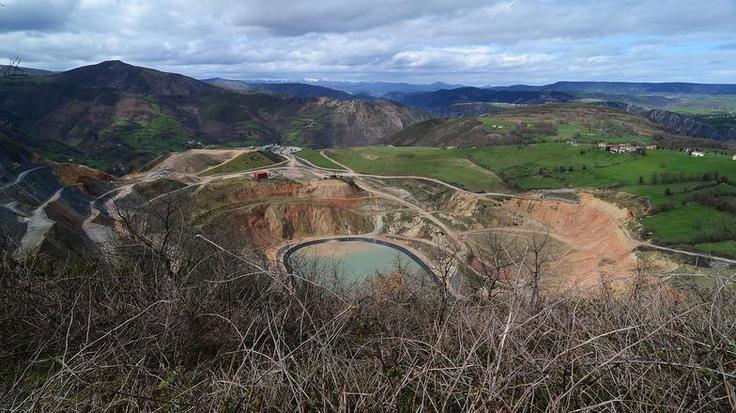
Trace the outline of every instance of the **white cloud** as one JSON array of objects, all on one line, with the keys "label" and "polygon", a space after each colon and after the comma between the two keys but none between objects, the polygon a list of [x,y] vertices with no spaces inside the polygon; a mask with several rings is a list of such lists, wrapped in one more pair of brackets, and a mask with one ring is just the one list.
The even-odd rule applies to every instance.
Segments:
[{"label": "white cloud", "polygon": [[473,84],[530,82],[537,83],[558,80],[681,80],[730,82],[736,62],[732,39],[736,37],[736,3],[732,0],[671,0],[666,3],[650,0],[408,0],[311,0],[305,1],[257,0],[3,0],[7,7],[0,8],[0,58],[22,57],[26,64],[53,69],[62,69],[113,58],[198,76],[360,79],[463,82]]}]

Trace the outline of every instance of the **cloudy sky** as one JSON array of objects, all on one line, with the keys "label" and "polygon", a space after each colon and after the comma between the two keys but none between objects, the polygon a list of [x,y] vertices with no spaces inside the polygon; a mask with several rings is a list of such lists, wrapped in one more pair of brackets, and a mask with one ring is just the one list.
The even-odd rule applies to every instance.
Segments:
[{"label": "cloudy sky", "polygon": [[537,84],[562,80],[679,81],[736,83],[736,0],[403,0],[0,0],[0,60],[21,56],[24,66],[59,70],[113,59],[199,77],[299,79],[304,78],[422,82],[443,81],[476,85]]}]

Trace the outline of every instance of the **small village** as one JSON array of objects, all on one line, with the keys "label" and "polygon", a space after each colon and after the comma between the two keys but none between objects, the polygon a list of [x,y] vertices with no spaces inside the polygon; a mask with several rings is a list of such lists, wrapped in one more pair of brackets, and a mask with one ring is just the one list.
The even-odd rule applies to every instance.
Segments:
[{"label": "small village", "polygon": [[[597,146],[602,150],[616,154],[644,154],[648,150],[657,150],[658,148],[656,144],[650,144],[646,145],[627,143],[615,144],[604,142],[599,142]],[[686,148],[683,152],[689,156],[698,158],[706,156],[703,150],[691,148]],[[736,160],[736,155],[734,155],[734,160]]]},{"label": "small village", "polygon": [[658,145],[654,144],[644,145],[638,144],[626,143],[618,144],[614,144],[603,142],[599,142],[598,147],[603,150],[607,151],[611,153],[622,154],[643,154],[647,150],[656,150]]}]

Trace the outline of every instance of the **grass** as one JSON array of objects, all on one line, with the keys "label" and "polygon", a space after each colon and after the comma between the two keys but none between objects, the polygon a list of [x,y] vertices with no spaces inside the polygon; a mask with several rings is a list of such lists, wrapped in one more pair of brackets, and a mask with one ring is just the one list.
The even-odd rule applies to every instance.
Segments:
[{"label": "grass", "polygon": [[335,169],[343,169],[343,168],[326,158],[320,153],[320,151],[308,148],[303,148],[301,151],[297,152],[296,156],[309,162],[317,166],[322,168]]},{"label": "grass", "polygon": [[707,240],[720,237],[723,231],[729,228],[736,228],[736,218],[730,215],[722,213],[714,209],[696,205],[690,204],[648,217],[643,220],[644,228],[653,233],[655,242],[667,244],[698,244],[700,240]]},{"label": "grass", "polygon": [[[522,190],[547,189],[567,187],[617,188],[649,200],[654,212],[643,221],[644,229],[652,234],[654,240],[662,244],[700,246],[709,251],[731,254],[729,239],[728,225],[736,229],[736,218],[729,213],[699,204],[691,199],[696,194],[719,189],[714,179],[703,175],[716,173],[736,183],[736,162],[728,156],[709,153],[703,158],[692,158],[678,151],[652,150],[643,155],[610,154],[591,145],[573,145],[549,142],[529,145],[509,146],[491,146],[450,150],[419,147],[372,147],[330,151],[330,156],[359,172],[380,175],[412,175],[432,177],[476,191],[493,191],[501,189],[501,183],[488,170],[501,176],[507,184]],[[687,182],[656,183],[665,179]]]},{"label": "grass", "polygon": [[736,162],[727,156],[709,153],[703,158],[691,158],[678,151],[659,150],[649,151],[644,155],[611,154],[590,145],[573,146],[559,143],[544,143],[522,146],[500,146],[482,147],[468,150],[468,154],[480,165],[503,175],[520,188],[524,190],[560,187],[609,187],[638,185],[640,176],[647,182],[656,174],[667,173],[691,176],[700,176],[708,172],[716,172],[736,179]]},{"label": "grass", "polygon": [[180,189],[186,186],[184,183],[169,179],[163,178],[153,181],[140,183],[134,186],[134,190],[147,200],[149,200],[159,195]]},{"label": "grass", "polygon": [[304,146],[306,141],[305,137],[322,130],[329,122],[329,117],[324,114],[316,117],[300,117],[292,120],[290,129],[284,133],[282,140],[284,144],[296,146]]},{"label": "grass", "polygon": [[215,168],[208,170],[201,174],[206,176],[226,174],[241,172],[266,167],[282,161],[284,159],[276,155],[259,151],[253,151],[244,153],[229,161]]},{"label": "grass", "polygon": [[516,124],[496,118],[487,116],[482,116],[477,119],[482,122],[487,133],[488,132],[500,132],[509,131],[513,129]]},{"label": "grass", "polygon": [[424,176],[433,178],[462,187],[471,191],[496,191],[502,188],[502,184],[494,174],[476,165],[468,159],[463,151],[418,147],[366,147],[349,149],[329,151],[328,155],[337,161],[346,165],[357,172],[369,174],[384,175]]},{"label": "grass", "polygon": [[720,255],[724,255],[732,257],[736,257],[736,240],[728,240],[730,241],[725,241],[713,243],[701,243],[695,245],[698,249],[715,254]]},{"label": "grass", "polygon": [[[471,155],[476,162],[499,173],[509,182],[524,190],[566,187],[619,188],[624,191],[648,199],[653,207],[653,215],[643,220],[644,229],[652,234],[654,240],[659,243],[674,245],[706,246],[709,250],[730,253],[729,244],[703,244],[704,241],[721,240],[733,235],[726,229],[730,225],[736,229],[736,219],[731,214],[698,204],[689,200],[694,194],[712,190],[716,184],[712,178],[706,180],[705,174],[717,172],[736,181],[736,163],[727,156],[709,153],[703,158],[691,158],[678,151],[661,150],[649,151],[644,155],[623,155],[611,154],[590,146],[574,146],[551,143],[546,143],[517,147],[487,147],[470,150]],[[663,183],[653,184],[655,177],[667,174],[679,180],[689,182]]]},{"label": "grass", "polygon": [[115,120],[112,127],[100,132],[101,138],[119,140],[126,146],[139,152],[155,156],[165,152],[170,152],[182,150],[187,140],[191,138],[191,134],[174,118],[163,114],[159,115],[149,121],[133,121],[122,119]]},{"label": "grass", "polygon": [[650,143],[652,138],[631,133],[609,133],[608,129],[604,128],[591,128],[577,122],[563,122],[555,125],[557,134],[553,137],[545,136],[538,139],[538,143],[566,141],[574,141],[578,143],[583,143],[594,144],[603,141],[610,143]]}]

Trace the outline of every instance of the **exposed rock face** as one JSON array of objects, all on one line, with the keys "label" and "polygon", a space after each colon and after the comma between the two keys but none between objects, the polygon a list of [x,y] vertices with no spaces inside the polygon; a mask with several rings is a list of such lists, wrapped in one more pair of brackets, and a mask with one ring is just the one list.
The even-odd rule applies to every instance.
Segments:
[{"label": "exposed rock face", "polygon": [[736,130],[731,129],[723,130],[700,121],[692,117],[660,109],[648,109],[629,104],[617,102],[606,102],[606,106],[629,113],[637,114],[645,117],[660,126],[668,130],[687,136],[716,140],[727,140],[736,139]]},{"label": "exposed rock face", "polygon": [[319,142],[322,146],[361,146],[379,143],[382,139],[392,135],[403,128],[427,119],[426,115],[395,103],[383,100],[370,101],[360,100],[345,101],[327,98],[321,98],[307,102],[300,112],[307,114],[323,111],[331,113],[331,119],[324,131],[324,139]]},{"label": "exposed rock face", "polygon": [[240,204],[254,203],[254,207],[245,209],[239,208],[230,213],[226,211],[217,219],[234,226],[255,244],[267,248],[292,239],[300,239],[318,236],[358,234],[369,232],[373,227],[373,217],[355,210],[361,205],[366,194],[344,182],[337,180],[312,181],[306,184],[292,182],[270,182],[260,183],[237,190],[220,193],[212,198],[218,205],[233,202]]}]

